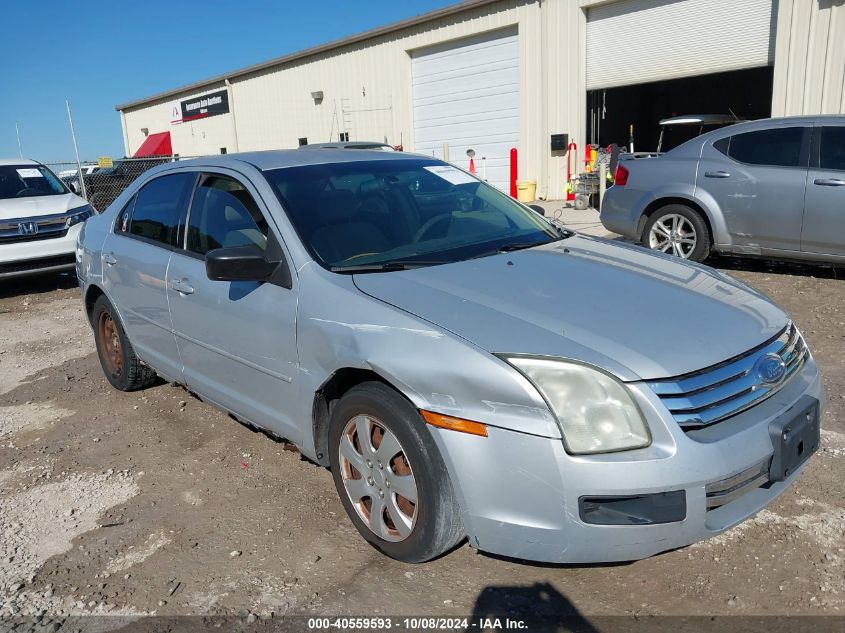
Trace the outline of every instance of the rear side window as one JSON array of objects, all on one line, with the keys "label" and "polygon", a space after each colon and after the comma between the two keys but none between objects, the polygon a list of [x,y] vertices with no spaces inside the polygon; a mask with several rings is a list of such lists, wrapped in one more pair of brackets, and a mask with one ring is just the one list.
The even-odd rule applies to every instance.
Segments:
[{"label": "rear side window", "polygon": [[188,172],[163,176],[155,179],[142,187],[135,196],[135,202],[128,228],[128,234],[168,246],[174,246],[176,239],[181,213],[196,177],[195,173]]},{"label": "rear side window", "polygon": [[820,169],[827,170],[838,170],[845,171],[845,127],[822,127],[820,132],[819,163]]},{"label": "rear side window", "polygon": [[789,167],[800,167],[802,142],[805,128],[801,127],[780,127],[771,129],[754,131],[735,135],[715,142],[713,147],[740,162],[752,165],[759,165]]},{"label": "rear side window", "polygon": [[241,183],[229,177],[212,175],[206,175],[197,189],[192,204],[187,230],[187,250],[203,256],[210,250],[226,247],[254,246],[264,251],[267,245],[268,225],[257,204],[250,194]]}]

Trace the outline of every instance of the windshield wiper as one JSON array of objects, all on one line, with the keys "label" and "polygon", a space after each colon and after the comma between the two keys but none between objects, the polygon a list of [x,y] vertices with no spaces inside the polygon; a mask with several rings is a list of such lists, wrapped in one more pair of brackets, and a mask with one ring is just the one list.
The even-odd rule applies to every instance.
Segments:
[{"label": "windshield wiper", "polygon": [[509,243],[499,246],[495,251],[499,253],[506,253],[535,247],[550,243],[549,241],[542,241],[538,242]]},{"label": "windshield wiper", "polygon": [[410,269],[430,266],[448,263],[447,261],[401,260],[379,263],[359,264],[340,266],[334,266],[330,268],[331,272],[341,273],[356,272],[384,272]]}]

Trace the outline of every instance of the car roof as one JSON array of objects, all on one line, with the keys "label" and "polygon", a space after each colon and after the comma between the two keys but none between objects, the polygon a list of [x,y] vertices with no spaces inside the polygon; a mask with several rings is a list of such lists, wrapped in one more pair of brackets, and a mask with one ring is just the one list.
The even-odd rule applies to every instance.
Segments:
[{"label": "car roof", "polygon": [[41,165],[38,162],[30,159],[16,158],[0,158],[0,166],[11,165]]},{"label": "car roof", "polygon": [[184,160],[166,164],[167,167],[204,166],[237,167],[238,163],[247,163],[262,171],[283,168],[320,164],[347,163],[380,160],[392,160],[396,161],[428,159],[435,160],[431,157],[412,153],[362,149],[351,152],[346,149],[320,148],[309,148],[304,146],[298,149],[276,150],[236,153]]},{"label": "car roof", "polygon": [[332,142],[308,144],[299,147],[299,149],[310,149],[314,148],[327,149],[337,148],[338,149],[369,149],[388,148],[393,149],[393,147],[386,143],[371,141],[345,141],[341,142]]}]

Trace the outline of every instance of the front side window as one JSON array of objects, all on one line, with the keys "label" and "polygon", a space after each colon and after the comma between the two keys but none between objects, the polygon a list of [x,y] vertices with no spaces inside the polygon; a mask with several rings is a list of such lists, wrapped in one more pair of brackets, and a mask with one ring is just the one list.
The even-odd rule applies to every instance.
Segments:
[{"label": "front side window", "polygon": [[821,170],[836,170],[845,171],[845,127],[826,126],[821,128],[820,133],[819,158],[819,165]]},{"label": "front side window", "polygon": [[267,245],[268,225],[257,204],[250,194],[241,183],[229,177],[214,175],[205,175],[195,193],[191,208],[187,231],[187,250],[203,256],[210,250],[227,247],[254,246],[264,251]]},{"label": "front side window", "polygon": [[717,149],[737,161],[752,165],[778,166],[785,167],[800,167],[801,150],[805,127],[780,127],[771,129],[760,130],[733,135],[727,139],[722,139],[713,144]]},{"label": "front side window", "polygon": [[158,177],[143,186],[136,195],[131,217],[127,228],[129,234],[168,246],[175,244],[181,212],[185,205],[186,201],[196,177],[195,173],[186,172]]},{"label": "front side window", "polygon": [[300,238],[318,262],[331,269],[377,269],[386,265],[428,265],[451,262],[556,241],[563,236],[561,230],[491,186],[453,167],[432,159],[407,159],[403,158],[314,165],[278,169],[265,172]]},{"label": "front side window", "polygon": [[21,165],[0,165],[0,199],[9,199],[67,194],[68,190],[54,174],[47,168],[41,165],[25,164]]}]

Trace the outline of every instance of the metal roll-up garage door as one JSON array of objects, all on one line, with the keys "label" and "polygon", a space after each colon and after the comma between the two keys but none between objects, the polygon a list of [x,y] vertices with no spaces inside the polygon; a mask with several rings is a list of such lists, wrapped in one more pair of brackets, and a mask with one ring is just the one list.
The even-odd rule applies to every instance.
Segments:
[{"label": "metal roll-up garage door", "polygon": [[774,58],[775,26],[777,14],[777,0],[623,0],[589,8],[587,15],[586,46],[587,90],[635,84],[770,65]]},{"label": "metal roll-up garage door", "polygon": [[412,60],[413,89],[414,143],[416,152],[443,158],[443,145],[448,144],[450,162],[468,168],[467,148],[476,151],[475,164],[480,176],[486,168],[486,177],[490,183],[504,190],[509,188],[509,150],[518,146],[520,122],[519,111],[519,44],[516,30],[507,30],[426,49],[414,54]]}]

